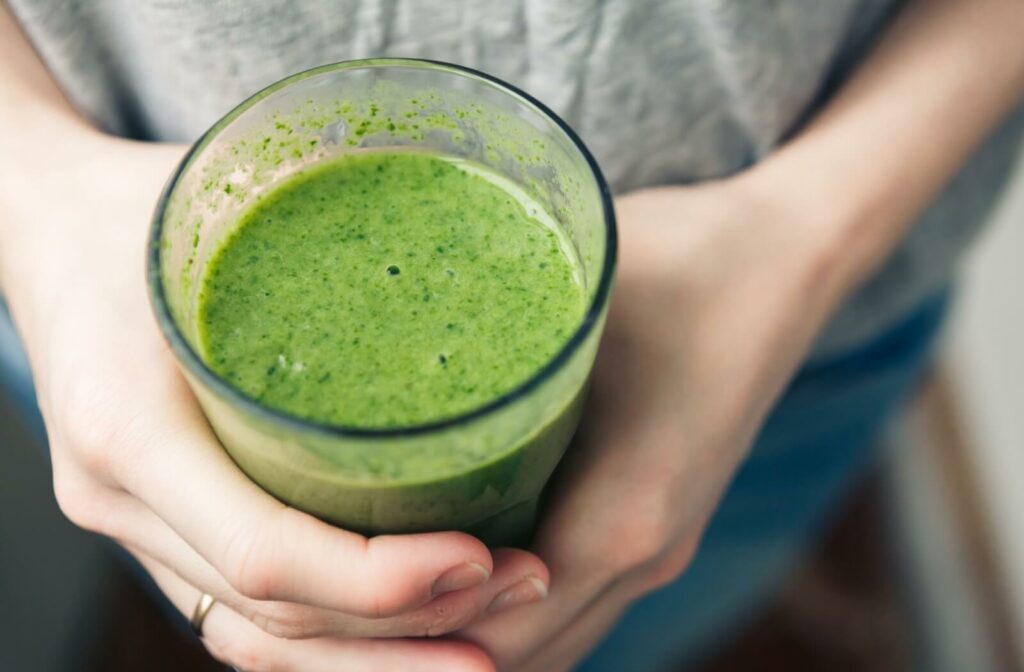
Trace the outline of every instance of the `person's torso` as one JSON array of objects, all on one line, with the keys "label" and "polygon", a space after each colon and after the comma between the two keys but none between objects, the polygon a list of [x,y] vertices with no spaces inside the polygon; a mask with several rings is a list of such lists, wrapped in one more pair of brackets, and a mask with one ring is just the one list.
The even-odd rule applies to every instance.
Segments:
[{"label": "person's torso", "polygon": [[58,0],[14,0],[11,4],[27,27],[46,61],[76,105],[112,132],[152,139],[192,140],[239,101],[280,78],[323,63],[382,55],[426,58],[455,62],[491,73],[532,93],[566,119],[589,144],[617,192],[646,185],[689,181],[732,173],[771,150],[801,118],[828,82],[873,33],[896,0],[668,0],[533,0],[474,2],[375,0],[337,0],[240,2],[99,0],[74,4]]},{"label": "person's torso", "polygon": [[[8,0],[11,7],[68,97],[82,112],[111,133],[145,139],[191,141],[244,98],[289,74],[325,63],[383,55],[426,58],[454,62],[483,70],[529,91],[559,113],[588,143],[616,193],[658,184],[682,184],[733,174],[764,156],[799,129],[862,57],[902,5],[902,0],[496,0],[473,2],[430,0],[265,0],[261,2],[186,0]],[[867,339],[947,282],[952,264],[979,226],[1011,163],[1024,124],[1019,116],[958,175],[954,188],[937,201],[885,267],[851,300],[819,341],[817,353],[835,352]]]}]

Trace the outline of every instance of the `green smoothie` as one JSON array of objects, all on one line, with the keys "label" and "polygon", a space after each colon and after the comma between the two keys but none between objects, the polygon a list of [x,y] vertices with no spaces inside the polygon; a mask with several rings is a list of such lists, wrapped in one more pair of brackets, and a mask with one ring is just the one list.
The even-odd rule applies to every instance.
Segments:
[{"label": "green smoothie", "polygon": [[301,170],[259,198],[208,262],[200,295],[198,315],[201,356],[215,372],[248,396],[271,408],[321,423],[360,428],[398,428],[428,423],[472,411],[525,382],[561,349],[582,320],[586,301],[573,249],[552,219],[506,180],[474,164],[420,151],[357,152]]},{"label": "green smoothie", "polygon": [[335,64],[296,74],[251,97],[210,127],[175,171],[155,210],[147,252],[147,280],[156,319],[213,432],[240,472],[278,501],[343,528],[370,536],[461,529],[492,547],[529,544],[541,496],[578,427],[605,319],[614,271],[616,239],[610,193],[591,155],[567,126],[535,100],[487,76],[447,64],[405,59],[374,59]]}]

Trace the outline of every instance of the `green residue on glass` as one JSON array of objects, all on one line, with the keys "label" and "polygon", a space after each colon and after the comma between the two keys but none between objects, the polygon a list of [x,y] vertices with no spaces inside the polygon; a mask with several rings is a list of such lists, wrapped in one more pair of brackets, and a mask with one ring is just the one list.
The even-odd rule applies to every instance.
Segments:
[{"label": "green residue on glass", "polygon": [[[561,183],[554,176],[571,174],[574,170],[537,140],[523,140],[534,131],[524,128],[522,119],[461,96],[460,92],[423,89],[412,93],[379,81],[369,92],[355,92],[352,99],[307,99],[288,110],[280,109],[237,134],[221,153],[206,155],[190,174],[187,191],[196,195],[194,205],[170,213],[165,227],[193,226],[193,218],[180,216],[187,211],[198,215],[199,250],[203,253],[222,244],[221,233],[210,237],[202,221],[237,217],[256,200],[269,193],[288,175],[348,152],[387,147],[426,146],[438,152],[467,158],[471,162],[490,167],[515,182],[535,201],[566,224],[582,212],[574,206],[582,192],[579,182]],[[194,297],[199,287],[198,269],[192,262],[195,250],[181,251],[190,261],[182,266],[180,285]],[[567,224],[564,228],[571,231],[577,228]],[[183,314],[175,319],[188,320]]]}]

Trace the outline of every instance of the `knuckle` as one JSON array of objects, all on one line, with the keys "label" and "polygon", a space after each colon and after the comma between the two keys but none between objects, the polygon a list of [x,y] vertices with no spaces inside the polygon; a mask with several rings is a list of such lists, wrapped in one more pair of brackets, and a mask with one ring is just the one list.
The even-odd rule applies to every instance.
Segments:
[{"label": "knuckle", "polygon": [[640,591],[646,593],[664,587],[678,579],[690,565],[696,553],[698,545],[697,537],[685,540],[650,564],[641,574]]},{"label": "knuckle", "polygon": [[352,614],[366,618],[377,619],[399,617],[406,613],[411,605],[421,600],[425,602],[430,596],[424,591],[421,595],[418,590],[400,577],[383,569],[386,565],[377,555],[379,547],[371,539],[366,542],[363,551],[362,569],[357,571],[358,579],[352,584],[352,606],[349,610]]},{"label": "knuckle", "polygon": [[670,554],[653,562],[644,573],[641,588],[643,592],[650,592],[664,587],[678,579],[684,572],[689,565],[692,555],[681,556],[677,554]]},{"label": "knuckle", "polygon": [[281,574],[274,559],[274,554],[264,541],[262,535],[249,531],[238,532],[228,547],[223,575],[228,582],[239,594],[250,599],[260,601],[273,599],[280,594],[282,581]]},{"label": "knuckle", "polygon": [[676,568],[669,563],[661,562],[657,562],[645,573],[640,585],[642,592],[647,593],[666,586],[674,581],[682,571],[677,572]]},{"label": "knuckle", "polygon": [[271,636],[282,639],[307,639],[321,634],[322,629],[309,608],[297,604],[276,602],[263,604],[258,607],[251,616],[251,621],[262,630]]},{"label": "knuckle", "polygon": [[83,467],[94,473],[104,473],[109,469],[112,459],[111,448],[115,443],[117,434],[110,397],[96,385],[81,380],[69,384],[64,390],[58,406],[60,434]]},{"label": "knuckle", "polygon": [[85,530],[102,534],[109,534],[113,531],[110,525],[109,507],[106,498],[99,488],[88,483],[80,476],[68,473],[63,469],[55,469],[53,479],[54,495],[59,508],[65,517],[76,526]]},{"label": "knuckle", "polygon": [[616,530],[606,539],[604,552],[606,561],[616,573],[624,573],[648,565],[663,553],[671,534],[671,525],[667,517],[649,511],[639,517],[626,516]]}]

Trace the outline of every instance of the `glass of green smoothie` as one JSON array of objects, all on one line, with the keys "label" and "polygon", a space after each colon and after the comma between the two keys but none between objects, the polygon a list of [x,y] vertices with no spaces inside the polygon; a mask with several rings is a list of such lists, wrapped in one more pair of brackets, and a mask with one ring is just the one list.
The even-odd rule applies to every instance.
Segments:
[{"label": "glass of green smoothie", "polygon": [[350,530],[373,534],[462,529],[493,546],[528,544],[541,494],[576,429],[608,304],[615,260],[616,231],[610,194],[596,163],[574,132],[536,99],[488,75],[445,63],[400,59],[376,59],[328,65],[292,76],[254,95],[224,117],[198,140],[168,183],[157,207],[150,236],[148,282],[158,321],[218,438],[236,463],[254,482],[285,503]]}]

